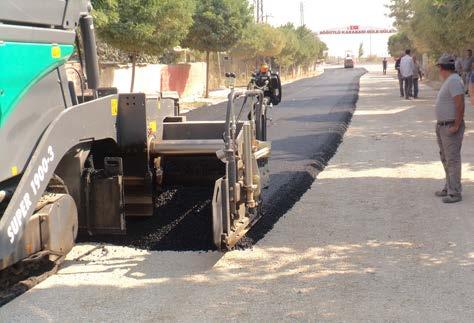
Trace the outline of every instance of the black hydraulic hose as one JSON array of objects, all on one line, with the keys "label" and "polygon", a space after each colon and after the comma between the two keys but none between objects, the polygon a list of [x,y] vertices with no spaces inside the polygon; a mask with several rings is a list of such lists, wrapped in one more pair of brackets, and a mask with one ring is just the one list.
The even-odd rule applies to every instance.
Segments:
[{"label": "black hydraulic hose", "polygon": [[261,113],[263,101],[263,91],[259,90],[248,90],[244,92],[238,91],[237,93],[233,88],[228,97],[228,101],[226,114],[225,131],[224,137],[225,145],[225,153],[228,170],[228,185],[231,196],[230,210],[231,214],[235,214],[237,212],[234,197],[235,193],[234,190],[237,179],[237,168],[235,152],[235,134],[236,122],[234,110],[234,102],[238,97],[244,96],[247,98],[250,96],[257,96]]},{"label": "black hydraulic hose", "polygon": [[84,91],[85,93],[84,85],[84,81],[83,77],[79,71],[76,68],[72,67],[68,67],[67,69],[73,70],[78,76],[80,81],[81,89],[82,104],[83,102],[84,104]]},{"label": "black hydraulic hose", "polygon": [[76,48],[79,60],[80,65],[82,70],[84,70],[84,66],[81,48],[80,45],[81,45],[79,37],[79,36],[76,32],[75,40]]},{"label": "black hydraulic hose", "polygon": [[240,110],[238,115],[237,118],[237,122],[239,119],[240,121],[241,115],[246,104],[247,103],[248,97],[246,96]]},{"label": "black hydraulic hose", "polygon": [[73,81],[68,81],[68,83],[69,93],[71,97],[72,105],[74,106],[78,105],[78,100],[77,95],[75,91],[75,86]]},{"label": "black hydraulic hose", "polygon": [[230,203],[229,208],[232,215],[236,213],[235,192],[234,193],[235,186],[237,179],[237,169],[235,151],[235,134],[232,128],[235,127],[235,118],[233,106],[234,106],[234,100],[238,97],[244,93],[240,92],[236,92],[232,89],[228,97],[227,114],[226,112],[225,133],[224,137],[225,141],[225,154],[227,163],[228,177],[228,187],[230,194]]},{"label": "black hydraulic hose", "polygon": [[225,131],[225,145],[226,149],[230,149],[231,142],[233,138],[232,139],[231,129],[232,125],[231,122],[235,119],[234,110],[233,108],[235,99],[244,94],[242,93],[244,92],[237,92],[232,89],[228,97],[228,101],[226,114]]}]

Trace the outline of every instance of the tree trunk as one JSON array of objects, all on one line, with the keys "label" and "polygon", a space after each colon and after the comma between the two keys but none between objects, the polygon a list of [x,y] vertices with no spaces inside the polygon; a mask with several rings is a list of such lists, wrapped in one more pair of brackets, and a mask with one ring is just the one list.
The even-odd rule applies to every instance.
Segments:
[{"label": "tree trunk", "polygon": [[137,55],[136,54],[132,54],[131,56],[132,68],[132,75],[131,80],[130,93],[133,93],[134,91],[135,78],[136,64]]},{"label": "tree trunk", "polygon": [[209,90],[210,66],[210,51],[207,51],[206,54],[206,64],[207,62],[206,71],[206,83],[205,98],[209,98]]},{"label": "tree trunk", "polygon": [[219,89],[222,83],[222,70],[221,61],[221,57],[219,52],[217,52],[218,69],[218,83],[219,83],[218,85]]},{"label": "tree trunk", "polygon": [[248,72],[249,68],[247,64],[248,63],[244,63],[245,69],[245,81],[247,82],[249,79],[249,74]]}]

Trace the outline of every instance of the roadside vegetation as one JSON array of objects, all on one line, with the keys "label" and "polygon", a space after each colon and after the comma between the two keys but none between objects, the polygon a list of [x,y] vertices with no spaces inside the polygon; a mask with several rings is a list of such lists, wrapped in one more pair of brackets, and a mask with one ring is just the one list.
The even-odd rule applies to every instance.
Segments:
[{"label": "roadside vegetation", "polygon": [[280,71],[288,73],[299,67],[307,68],[312,65],[319,59],[323,58],[327,47],[312,31],[305,26],[296,27],[291,23],[275,28],[268,24],[259,24],[252,23],[247,26],[244,37],[231,48],[231,54],[247,62],[250,67],[265,61],[273,60],[279,67]]},{"label": "roadside vegetation", "polygon": [[[200,60],[205,59],[210,66],[211,53],[224,53],[245,62],[249,69],[253,69],[263,61],[270,62],[282,72],[290,73],[299,68],[307,68],[312,66],[323,57],[327,47],[311,30],[304,26],[296,27],[292,24],[276,27],[262,23],[255,23],[252,8],[247,0],[93,0],[96,27],[100,41],[99,54],[102,62],[131,63],[133,72],[137,62],[162,63],[168,64],[180,61],[180,56],[175,49],[188,48],[191,59]],[[209,85],[209,67],[207,77]],[[132,91],[134,81],[132,76]],[[210,88],[208,84],[206,94]]]},{"label": "roadside vegetation", "polygon": [[432,57],[436,57],[443,53],[454,53],[459,55],[467,48],[474,45],[474,27],[472,23],[474,20],[474,0],[392,0],[389,5],[390,13],[390,17],[395,18],[395,27],[400,31],[389,39],[389,52],[393,57],[397,57],[405,48],[413,48],[418,54],[425,53]]}]

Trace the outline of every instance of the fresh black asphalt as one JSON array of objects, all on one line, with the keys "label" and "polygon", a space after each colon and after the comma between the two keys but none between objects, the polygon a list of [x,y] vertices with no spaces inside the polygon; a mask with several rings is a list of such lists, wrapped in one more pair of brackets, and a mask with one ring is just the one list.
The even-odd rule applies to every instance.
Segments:
[{"label": "fresh black asphalt", "polygon": [[[360,77],[365,73],[365,69],[328,69],[320,76],[297,81],[283,87],[283,101],[270,112],[271,120],[268,131],[268,139],[272,141],[272,156],[270,160],[270,185],[264,194],[264,214],[261,220],[250,230],[237,247],[243,248],[250,247],[272,229],[274,225],[300,198],[311,186],[317,175],[335,153],[351,120],[358,97]],[[171,189],[163,193],[157,201],[159,207],[153,217],[128,221],[128,233],[126,237],[107,238],[106,241],[116,244],[152,250],[176,250],[180,251],[191,250],[212,250],[210,222],[212,187],[202,188],[181,188]],[[192,111],[187,114],[188,120],[218,120],[224,118],[226,103],[204,107]],[[94,241],[105,241],[96,237]]]},{"label": "fresh black asphalt", "polygon": [[[264,194],[263,216],[241,241],[236,248],[247,248],[252,246],[273,228],[274,224],[290,209],[311,186],[317,175],[335,153],[353,114],[358,97],[360,77],[366,72],[362,69],[329,69],[321,76],[301,80],[284,86],[283,100],[281,104],[273,109],[270,114],[271,120],[267,134],[272,143],[272,156],[270,160],[270,185]],[[196,251],[206,251],[214,249],[211,243],[211,225],[210,218],[213,187],[185,188],[174,187],[165,191],[156,200],[157,209],[153,217],[138,219],[127,219],[127,236],[103,237],[80,237],[79,241],[109,242],[115,244],[151,250]],[[217,120],[225,118],[225,103],[213,106],[200,108],[187,114],[188,120]],[[20,284],[14,284],[12,288],[4,288],[0,296],[0,307],[28,289]],[[52,263],[48,262],[35,269],[40,273],[49,271]]]}]

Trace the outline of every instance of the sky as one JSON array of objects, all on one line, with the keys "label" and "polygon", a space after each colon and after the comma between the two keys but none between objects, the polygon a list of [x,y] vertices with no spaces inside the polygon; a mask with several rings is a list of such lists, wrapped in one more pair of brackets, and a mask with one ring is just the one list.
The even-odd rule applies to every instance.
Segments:
[{"label": "sky", "polygon": [[[304,20],[306,25],[314,31],[318,31],[326,29],[345,27],[353,25],[372,27],[392,27],[392,19],[386,16],[388,9],[384,6],[389,3],[389,0],[304,0]],[[371,54],[381,56],[388,56],[387,49],[387,42],[390,34],[375,34],[371,36],[359,34],[360,35],[321,35],[320,38],[329,46],[329,56],[344,56],[347,51],[351,51],[353,55],[357,56],[360,43],[363,43],[365,55]],[[276,26],[290,22],[296,25],[300,25],[300,0],[264,0],[264,12],[268,16],[268,22]]]}]

